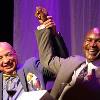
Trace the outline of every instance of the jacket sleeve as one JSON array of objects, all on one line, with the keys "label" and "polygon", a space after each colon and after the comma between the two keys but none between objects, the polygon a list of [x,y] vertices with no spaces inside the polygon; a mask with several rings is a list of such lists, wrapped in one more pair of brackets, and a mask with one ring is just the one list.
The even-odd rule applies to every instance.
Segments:
[{"label": "jacket sleeve", "polygon": [[62,37],[60,32],[58,32],[53,38],[52,36],[53,45],[56,57],[57,56],[63,58],[67,58],[69,55],[68,50],[64,41],[63,37]]},{"label": "jacket sleeve", "polygon": [[53,44],[53,42],[51,38],[53,37],[53,34],[52,34],[50,29],[44,29],[40,30],[37,30],[36,32],[36,36],[37,42],[39,53],[40,61],[42,65],[43,66],[50,70],[52,72],[56,74],[57,74],[58,70],[59,70],[60,64],[56,62],[58,61],[59,61],[59,58],[57,58],[57,61],[54,60],[54,62],[52,62],[52,59],[55,58],[55,54]]}]

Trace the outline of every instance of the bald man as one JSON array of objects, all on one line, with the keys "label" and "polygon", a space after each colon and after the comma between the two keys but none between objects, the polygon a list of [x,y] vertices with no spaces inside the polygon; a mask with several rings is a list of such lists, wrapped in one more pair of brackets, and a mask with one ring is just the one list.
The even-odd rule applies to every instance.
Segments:
[{"label": "bald man", "polygon": [[[36,32],[36,36],[38,44],[40,59],[42,65],[45,66],[45,65],[56,74],[57,74],[57,78],[56,79],[53,87],[51,91],[51,95],[56,99],[63,100],[99,100],[100,90],[100,29],[96,27],[87,32],[85,38],[85,39],[83,43],[83,49],[85,56],[85,57],[76,56],[72,56],[66,59],[54,55],[52,49],[53,51],[52,43],[51,45],[50,37],[52,34],[50,30],[51,29],[45,28],[44,30],[40,30]],[[44,26],[47,21],[48,23],[48,20],[44,22],[43,24]],[[86,75],[85,75],[81,72],[84,72],[84,74],[86,70]],[[81,80],[83,81],[79,81],[79,79]],[[62,89],[63,87],[64,89],[64,90]],[[81,78],[78,77],[80,76]],[[43,59],[44,58],[46,59]],[[83,76],[85,77],[82,77]]]},{"label": "bald man", "polygon": [[[70,57],[66,59],[66,58],[56,55],[55,54],[54,49],[53,45],[51,45],[55,42],[50,38],[56,34],[55,26],[55,24],[52,17],[48,16],[46,9],[39,7],[36,12],[36,16],[38,19],[40,23],[41,28],[38,27],[38,30],[36,30],[36,37],[38,45],[39,51],[40,60],[42,65],[46,67],[50,70],[57,75],[57,77],[54,84],[52,91],[51,89],[51,94],[55,99],[64,100],[99,100],[100,90],[100,29],[96,27],[92,29],[88,32],[86,34],[85,39],[83,43],[83,49],[85,56],[86,57],[76,56],[78,55],[72,56]],[[49,28],[45,25],[51,26],[51,28]],[[44,16],[43,14],[42,12],[44,12]],[[66,88],[65,86],[66,84]],[[64,91],[63,89],[64,87]],[[44,18],[45,17],[47,18]],[[52,23],[54,24],[51,24]]]},{"label": "bald man", "polygon": [[[32,60],[32,65],[24,67],[20,66],[18,63],[17,55],[15,51],[11,45],[9,43],[5,42],[0,42],[0,100],[6,100],[10,99],[10,98],[7,92],[8,90],[7,85],[9,88],[10,84],[11,86],[11,88],[14,89],[15,92],[12,94],[14,94],[12,98],[14,100],[16,100],[22,93],[26,91],[26,92],[34,90],[44,89],[44,81],[42,75],[42,71],[40,71],[41,66],[38,71],[38,68],[39,60],[37,60],[37,59],[33,57]],[[38,83],[36,84],[37,80],[36,82],[37,78],[40,82],[40,84]],[[8,85],[9,82],[10,82],[9,86]]]},{"label": "bald man", "polygon": [[[76,68],[77,69],[74,69],[72,74],[71,77],[70,75],[71,79],[67,84],[62,93],[60,96],[59,100],[66,100],[67,97],[70,100],[99,100],[100,90],[100,29],[98,27],[94,27],[94,28],[87,32],[83,43],[83,49],[85,57],[85,62],[81,63],[80,65],[78,64]],[[63,68],[61,69],[59,70],[66,70]],[[77,63],[77,61],[75,62],[71,62],[73,63]],[[61,74],[60,71],[58,77]],[[67,78],[64,79],[67,80]],[[74,68],[74,65],[73,66]],[[66,84],[66,81],[65,82]]]}]

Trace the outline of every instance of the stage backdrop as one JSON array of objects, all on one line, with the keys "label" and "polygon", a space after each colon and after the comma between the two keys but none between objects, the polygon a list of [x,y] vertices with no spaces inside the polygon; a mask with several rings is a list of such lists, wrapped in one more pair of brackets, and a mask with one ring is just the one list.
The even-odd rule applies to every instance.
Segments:
[{"label": "stage backdrop", "polygon": [[38,51],[35,36],[34,31],[36,30],[36,26],[39,24],[34,16],[35,9],[37,5],[41,5],[47,8],[49,15],[52,15],[56,23],[57,29],[57,31],[60,31],[64,39],[70,55],[79,54],[79,55],[83,55],[82,50],[82,42],[84,38],[84,33],[86,32],[93,27],[100,27],[100,0],[14,0],[14,20],[13,39],[13,43],[14,47],[18,54],[19,60],[20,63],[24,63],[25,60],[33,56],[38,57]]}]

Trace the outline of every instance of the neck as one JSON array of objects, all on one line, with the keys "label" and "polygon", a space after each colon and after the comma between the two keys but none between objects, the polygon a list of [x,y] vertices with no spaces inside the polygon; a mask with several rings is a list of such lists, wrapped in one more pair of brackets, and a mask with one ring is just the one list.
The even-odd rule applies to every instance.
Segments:
[{"label": "neck", "polygon": [[18,72],[14,71],[10,73],[5,73],[3,74],[10,75],[14,75]]}]

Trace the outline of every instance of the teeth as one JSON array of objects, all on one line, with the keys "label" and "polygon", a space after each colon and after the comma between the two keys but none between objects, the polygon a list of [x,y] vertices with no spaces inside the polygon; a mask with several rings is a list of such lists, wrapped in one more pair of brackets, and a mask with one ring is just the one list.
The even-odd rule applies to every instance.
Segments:
[{"label": "teeth", "polygon": [[89,50],[89,52],[95,52],[95,50]]},{"label": "teeth", "polygon": [[89,48],[89,52],[94,52],[98,50],[90,49]]},{"label": "teeth", "polygon": [[4,64],[3,67],[6,67],[8,65]]}]

